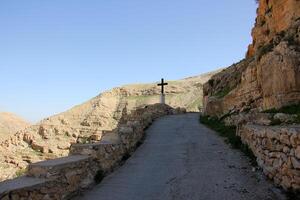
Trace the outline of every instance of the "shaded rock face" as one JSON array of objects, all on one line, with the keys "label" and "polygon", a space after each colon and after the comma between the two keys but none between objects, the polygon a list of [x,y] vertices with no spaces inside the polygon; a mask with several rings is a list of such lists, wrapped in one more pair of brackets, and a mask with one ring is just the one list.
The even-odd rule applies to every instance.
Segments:
[{"label": "shaded rock face", "polygon": [[[239,63],[230,67],[215,75],[204,86],[204,109],[206,114],[219,116],[234,110],[238,112],[245,110],[255,110],[260,111],[272,108],[279,108],[283,106],[300,102],[300,7],[300,1],[293,0],[271,1],[260,0],[256,25],[253,30],[254,45],[252,54],[248,52],[248,57],[243,60]],[[264,15],[266,22],[271,31],[268,37],[262,37],[257,32],[262,29],[257,24],[263,19],[262,10],[266,9],[267,4],[274,14],[270,14],[269,11]],[[283,19],[278,20],[279,16],[283,16]]]},{"label": "shaded rock face", "polygon": [[259,6],[257,10],[257,16],[255,26],[252,31],[253,43],[249,47],[247,54],[247,58],[248,57],[254,56],[258,49],[266,44],[270,43],[271,40],[278,34],[288,29],[293,22],[299,19],[300,13],[300,5],[298,0],[259,0]]}]

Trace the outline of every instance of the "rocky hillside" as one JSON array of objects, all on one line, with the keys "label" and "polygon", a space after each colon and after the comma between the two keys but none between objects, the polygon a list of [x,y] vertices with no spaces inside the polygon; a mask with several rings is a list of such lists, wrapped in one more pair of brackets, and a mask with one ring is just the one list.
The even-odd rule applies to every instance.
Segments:
[{"label": "rocky hillside", "polygon": [[252,32],[253,42],[249,47],[247,55],[245,59],[215,75],[204,85],[204,105],[206,114],[219,116],[231,112],[250,111],[248,110],[259,111],[281,107],[300,102],[300,1],[296,0],[260,0],[257,15],[255,26]]},{"label": "rocky hillside", "polygon": [[13,134],[19,130],[23,129],[28,126],[30,125],[30,124],[20,117],[12,113],[4,112],[0,112],[0,142],[9,138],[9,136]]},{"label": "rocky hillside", "polygon": [[[69,154],[69,148],[72,143],[81,143],[92,142],[95,140],[99,140],[104,137],[108,138],[114,136],[111,132],[117,125],[124,111],[129,112],[135,108],[159,102],[160,88],[154,83],[150,84],[141,84],[127,85],[110,90],[99,95],[90,100],[67,111],[45,119],[35,125],[19,131],[5,141],[0,144],[0,172],[1,170],[0,180],[11,178],[22,173],[23,169],[30,163],[42,160],[63,156]],[[189,111],[198,111],[202,104],[202,85],[209,80],[212,75],[217,72],[213,72],[202,75],[188,78],[176,81],[168,81],[169,85],[165,88],[166,96],[166,103],[174,107],[181,107],[185,108]]]}]

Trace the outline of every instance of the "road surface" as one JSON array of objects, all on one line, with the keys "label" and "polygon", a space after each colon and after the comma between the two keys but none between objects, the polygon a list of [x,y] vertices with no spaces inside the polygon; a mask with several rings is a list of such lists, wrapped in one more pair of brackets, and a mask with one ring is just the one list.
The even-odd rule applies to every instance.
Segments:
[{"label": "road surface", "polygon": [[198,122],[199,114],[190,114],[167,116],[159,119],[153,123],[151,127],[147,130],[147,135],[144,142],[124,165],[108,176],[104,178],[102,182],[91,190],[85,192],[82,196],[75,198],[79,200],[170,200],[258,200],[267,200],[286,199],[279,189],[275,188],[271,182],[267,181],[261,173],[253,171],[248,159],[240,152],[231,148],[213,131]]}]

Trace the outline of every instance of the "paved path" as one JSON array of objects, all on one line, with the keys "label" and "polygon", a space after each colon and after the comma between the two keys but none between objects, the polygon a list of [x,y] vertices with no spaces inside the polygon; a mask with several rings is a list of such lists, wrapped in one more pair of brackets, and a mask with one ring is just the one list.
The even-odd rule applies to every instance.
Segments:
[{"label": "paved path", "polygon": [[97,186],[77,199],[94,200],[94,199],[105,200],[214,200],[247,200],[284,199],[284,195],[269,182],[268,183],[259,172],[252,172],[252,168],[249,163],[246,157],[241,154],[238,150],[233,150],[214,132],[202,125],[198,121],[198,114],[187,114],[183,115],[171,116],[164,117],[156,121],[147,131],[147,136],[145,141],[134,154],[123,166],[107,177]]}]

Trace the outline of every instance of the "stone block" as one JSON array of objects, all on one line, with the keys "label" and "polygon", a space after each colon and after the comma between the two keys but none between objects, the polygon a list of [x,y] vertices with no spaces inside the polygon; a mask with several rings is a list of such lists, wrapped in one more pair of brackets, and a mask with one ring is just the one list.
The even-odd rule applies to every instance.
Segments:
[{"label": "stone block", "polygon": [[[23,192],[27,189],[30,190],[34,190],[34,188],[39,188],[47,184],[49,181],[45,179],[37,178],[23,176],[10,180],[4,181],[0,183],[0,199],[4,198],[4,200],[9,192],[11,192],[12,193],[16,191],[20,191],[21,192],[17,194],[22,194],[21,190],[23,190]],[[27,193],[23,193],[24,196],[24,194],[29,194]]]},{"label": "stone block", "polygon": [[280,142],[287,145],[290,145],[290,137],[286,134],[281,134],[280,137]]},{"label": "stone block", "polygon": [[299,159],[300,159],[300,146],[297,146],[296,150],[295,151],[295,157]]},{"label": "stone block", "polygon": [[30,164],[28,168],[28,176],[37,177],[45,177],[43,178],[57,177],[62,176],[62,170],[68,168],[72,169],[77,167],[77,168],[81,166],[84,167],[83,163],[88,162],[91,157],[83,155],[71,155],[73,156],[69,156],[51,160],[44,161],[36,163]]},{"label": "stone block", "polygon": [[295,169],[300,169],[300,160],[296,159],[295,157],[291,157],[292,164]]}]

